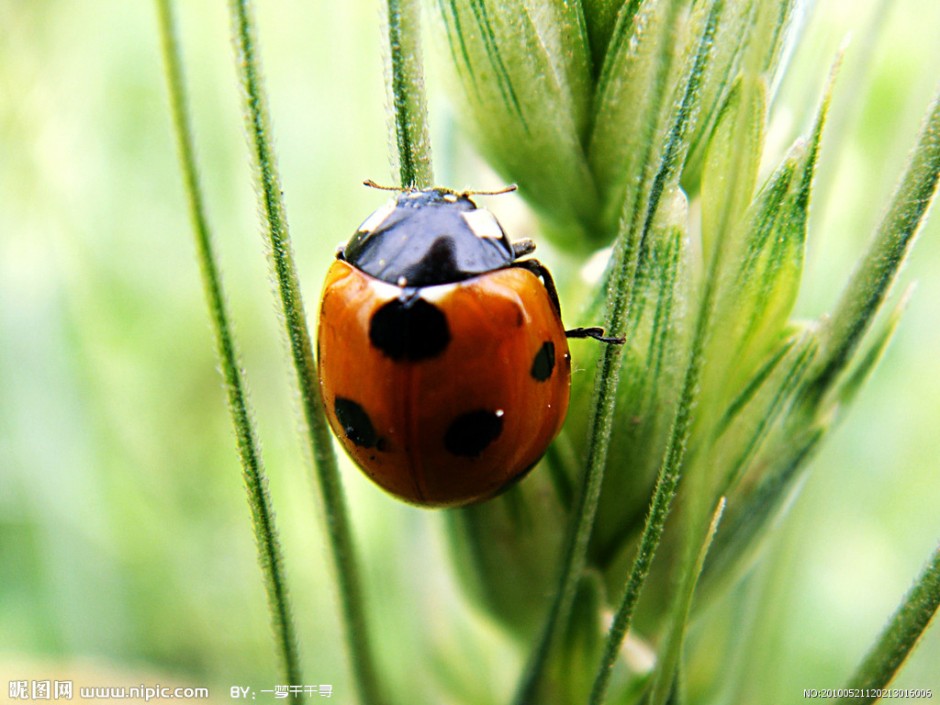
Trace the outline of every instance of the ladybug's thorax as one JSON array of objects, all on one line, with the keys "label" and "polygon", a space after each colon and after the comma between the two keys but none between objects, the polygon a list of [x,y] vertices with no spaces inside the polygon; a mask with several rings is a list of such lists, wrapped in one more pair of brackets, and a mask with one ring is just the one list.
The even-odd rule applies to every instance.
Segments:
[{"label": "ladybug's thorax", "polygon": [[512,245],[496,219],[488,210],[479,207],[466,195],[443,189],[432,189],[405,192],[369,216],[358,229],[340,256],[351,265],[380,280],[400,286],[421,287],[457,282],[508,266],[515,258]]}]

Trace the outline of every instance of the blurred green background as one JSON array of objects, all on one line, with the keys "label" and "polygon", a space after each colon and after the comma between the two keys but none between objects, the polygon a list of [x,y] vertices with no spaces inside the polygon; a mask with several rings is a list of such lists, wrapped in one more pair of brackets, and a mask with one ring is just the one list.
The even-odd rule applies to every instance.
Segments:
[{"label": "blurred green background", "polygon": [[[115,0],[0,2],[0,700],[10,680],[75,675],[77,683],[104,685],[176,682],[208,686],[221,702],[234,684],[273,689],[277,672],[248,514],[198,274],[170,124],[153,4]],[[875,377],[823,451],[749,581],[762,589],[710,608],[692,637],[706,643],[713,627],[732,623],[729,667],[758,702],[797,702],[803,688],[838,687],[871,642],[940,536],[940,217],[924,230],[901,279],[918,285],[898,334]],[[308,684],[332,683],[337,702],[353,702],[310,465],[304,453],[292,376],[270,290],[241,118],[225,2],[180,3],[180,24],[204,185],[251,390],[281,534]],[[807,30],[774,107],[768,164],[806,127],[836,49],[852,33],[823,146],[800,314],[816,316],[830,308],[889,196],[940,75],[940,2],[911,0],[902,3],[824,2],[805,18]],[[309,314],[313,314],[323,275],[336,247],[385,196],[358,186],[364,177],[391,183],[380,37],[381,2],[259,2],[261,45],[290,223]],[[451,687],[473,704],[510,691],[519,657],[486,619],[462,603],[448,571],[438,513],[409,508],[383,495],[344,460],[343,476],[359,541],[384,664],[404,702],[450,702],[442,690]],[[427,37],[431,111],[439,178],[456,187],[494,184],[453,130],[438,42]],[[929,632],[897,684],[940,691],[940,631]],[[493,210],[532,235],[513,196],[493,201]]]}]

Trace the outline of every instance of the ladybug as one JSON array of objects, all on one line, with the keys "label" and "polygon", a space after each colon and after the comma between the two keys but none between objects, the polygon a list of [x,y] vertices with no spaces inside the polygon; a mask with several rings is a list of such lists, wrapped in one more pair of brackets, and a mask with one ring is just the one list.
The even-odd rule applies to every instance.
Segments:
[{"label": "ladybug", "polygon": [[536,259],[520,259],[535,249],[530,239],[512,244],[493,214],[470,200],[476,192],[456,192],[445,188],[391,189],[400,194],[365,220],[328,269],[320,306],[317,351],[320,386],[329,424],[349,455],[375,483],[406,502],[427,507],[459,507],[492,498],[522,478],[538,461],[562,427],[569,401],[571,366],[567,337],[591,337],[620,344],[622,339],[605,338],[600,328],[564,330],[558,296],[550,272]]}]

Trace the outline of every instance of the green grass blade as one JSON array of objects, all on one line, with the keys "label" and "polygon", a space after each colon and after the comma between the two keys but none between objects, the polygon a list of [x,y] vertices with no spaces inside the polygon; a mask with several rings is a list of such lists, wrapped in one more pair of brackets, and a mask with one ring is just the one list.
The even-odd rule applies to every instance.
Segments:
[{"label": "green grass blade", "polygon": [[357,562],[331,435],[325,418],[298,277],[292,253],[276,162],[269,135],[269,119],[256,50],[256,31],[247,0],[232,0],[230,5],[233,21],[238,68],[244,92],[249,136],[258,177],[272,263],[298,385],[319,487],[322,497],[329,543],[339,585],[339,592],[349,655],[361,699],[367,703],[379,703],[384,700],[375,669]]},{"label": "green grass blade", "polygon": [[715,257],[715,247],[738,248],[732,237],[740,220],[745,214],[754,194],[761,154],[763,149],[767,98],[763,79],[747,74],[736,81],[722,109],[707,153],[702,184],[702,245],[706,258]]},{"label": "green grass blade", "polygon": [[698,388],[703,359],[702,355],[706,334],[710,295],[706,294],[706,299],[701,310],[682,390],[650,508],[637,553],[622,597],[609,632],[603,656],[595,678],[590,701],[591,705],[601,705],[605,700],[614,663],[631,624],[634,612],[661,538],[680,481],[682,465],[691,427],[692,410]]},{"label": "green grass blade", "polygon": [[[839,62],[835,63],[819,107],[811,136],[797,142],[754,199],[748,211],[733,228],[722,231],[716,224],[715,244],[710,250],[721,249],[723,269],[716,305],[715,321],[707,357],[711,363],[703,382],[702,403],[725,408],[742,387],[746,386],[785,336],[787,323],[796,299],[802,277],[810,199],[821,139],[831,99],[833,85]],[[712,168],[703,179],[703,194],[721,202],[720,186],[713,183]],[[720,121],[715,133],[717,141],[728,128]],[[737,170],[734,160],[718,159],[718,166],[725,165]],[[736,179],[728,176],[723,179],[731,189]],[[730,122],[738,134],[745,129]],[[710,168],[714,164],[710,153],[707,162]],[[712,145],[721,149],[719,141]],[[734,148],[730,141],[726,149]]]},{"label": "green grass blade", "polygon": [[[602,353],[593,399],[585,473],[573,514],[562,560],[559,584],[542,632],[528,663],[514,701],[518,705],[532,702],[538,690],[556,632],[567,621],[583,567],[600,496],[613,422],[613,413],[622,358],[620,350],[608,345]],[[680,150],[698,75],[693,67],[683,102],[686,109],[678,111],[671,138],[657,169],[648,177],[649,199],[637,197],[625,208],[622,233],[616,242],[609,272],[606,328],[609,335],[620,336],[625,332],[638,270],[646,238],[650,236],[654,220],[664,196],[665,185],[675,173],[676,153]],[[672,2],[671,7],[674,14],[663,23],[663,32],[670,34],[680,3]],[[660,92],[652,100],[662,101],[666,93],[665,75],[661,75],[655,84]],[[668,72],[671,61],[665,60],[658,64],[661,74]],[[647,125],[650,136],[655,133],[656,117]],[[644,150],[646,163],[652,163],[652,148]],[[665,48],[670,45],[664,36],[661,46]]]},{"label": "green grass blade", "polygon": [[[684,453],[691,414],[691,384],[684,385],[684,391],[673,427],[669,447],[660,472],[638,550],[622,597],[606,640],[604,651],[592,688],[590,705],[601,705],[605,700],[613,667],[623,642],[631,625],[634,612],[664,530],[671,506],[679,485],[681,464]],[[688,382],[694,381],[700,364],[695,363],[689,366]],[[700,350],[696,359],[700,360]]]},{"label": "green grass blade", "polygon": [[[639,546],[624,593],[609,632],[590,698],[591,705],[599,705],[605,700],[614,662],[630,626],[635,608],[660,541],[670,509],[678,488],[684,455],[691,428],[692,409],[698,390],[708,326],[714,301],[714,287],[707,284],[698,318],[690,355],[668,442]],[[674,183],[688,149],[687,132],[713,42],[715,29],[724,6],[721,0],[711,3],[707,20],[703,28],[682,96],[656,175],[652,178],[645,220],[637,240],[641,253],[644,239],[648,235],[667,183]],[[597,385],[601,401],[608,385],[616,391],[616,374],[610,378],[604,377],[603,370]],[[589,464],[589,482],[596,469]],[[607,459],[603,451],[598,454],[602,462]],[[603,438],[602,447],[606,450],[607,438]],[[597,471],[602,477],[603,469]]]},{"label": "green grass blade", "polygon": [[717,490],[728,494],[733,491],[750,466],[762,443],[773,429],[778,419],[786,416],[784,412],[789,409],[795,395],[805,381],[806,372],[810,367],[816,351],[815,337],[807,335],[794,341],[785,356],[785,362],[767,381],[766,388],[760,390],[760,395],[738,420],[741,427],[737,429],[732,444],[734,450]]},{"label": "green grass blade", "polygon": [[647,700],[647,705],[666,705],[668,699],[677,675],[690,612],[698,580],[704,566],[705,560],[723,514],[726,502],[725,497],[720,497],[693,563],[691,570],[684,572],[682,582],[677,588],[677,597],[670,619],[670,629],[660,649],[656,670]]},{"label": "green grass blade", "polygon": [[[272,625],[281,663],[282,677],[290,684],[303,684],[294,628],[274,513],[267,488],[267,482],[248,398],[247,384],[242,375],[237,348],[229,320],[221,276],[217,262],[197,170],[193,132],[189,118],[188,101],[183,74],[181,54],[170,0],[157,0],[160,33],[173,122],[187,195],[202,278],[237,442],[265,587],[272,618]],[[303,694],[295,693],[291,698],[294,703],[303,703]]]},{"label": "green grass blade", "polygon": [[828,427],[810,426],[787,438],[784,443],[776,445],[768,453],[764,453],[759,457],[771,459],[773,465],[760,479],[756,487],[729,508],[724,519],[721,533],[716,538],[707,558],[700,581],[700,591],[717,593],[723,584],[737,575],[735,567],[746,561],[748,554],[759,542],[765,528],[789,495],[802,471],[818,448]]},{"label": "green grass blade", "polygon": [[[849,682],[847,688],[876,691],[887,687],[914,648],[940,606],[940,547],[938,547],[878,639]],[[873,703],[879,698],[866,694],[863,698],[842,698],[837,703],[843,704]]]},{"label": "green grass blade", "polygon": [[905,260],[936,191],[940,169],[940,96],[931,106],[912,158],[888,209],[875,234],[873,241],[852,277],[831,319],[824,342],[825,348],[823,360],[815,377],[814,394],[817,399],[830,385],[836,376],[845,369],[879,309]]},{"label": "green grass blade", "polygon": [[838,403],[842,406],[848,406],[852,402],[879,362],[892,339],[913,293],[914,286],[910,285],[890,315],[883,328],[864,354],[848,369],[844,379],[840,383],[837,389]]},{"label": "green grass blade", "polygon": [[[671,203],[661,205],[646,257],[634,279],[625,334],[627,340],[620,355],[624,357],[615,399],[615,425],[607,451],[606,467],[618,470],[605,472],[601,496],[591,539],[590,558],[593,565],[604,569],[612,565],[645,517],[670,429],[669,411],[677,403],[688,354],[687,311],[692,289],[687,205],[681,192],[676,190]],[[587,417],[590,413],[590,390],[576,390],[572,407],[576,415]],[[579,454],[583,457],[589,439],[585,438]],[[636,424],[632,419],[647,418],[650,423]]]},{"label": "green grass blade", "polygon": [[716,36],[716,52],[711,69],[702,90],[701,113],[692,142],[691,154],[682,176],[683,187],[692,199],[698,192],[703,175],[708,170],[703,165],[719,115],[734,83],[743,74],[751,82],[758,80],[771,86],[778,66],[785,32],[793,12],[794,0],[743,0],[730,4]]},{"label": "green grass blade", "polygon": [[401,186],[423,188],[431,186],[433,182],[432,162],[427,123],[427,107],[425,94],[420,39],[420,5],[414,0],[387,0],[387,17],[391,98],[394,120],[394,140],[397,147],[397,160]]},{"label": "green grass blade", "polygon": [[[579,580],[586,561],[586,554],[597,509],[606,461],[606,455],[613,423],[616,382],[621,364],[620,353],[616,346],[608,345],[603,351],[594,398],[592,421],[585,479],[579,489],[561,562],[561,572],[556,592],[537,644],[530,658],[514,699],[515,705],[527,705],[535,700],[556,634],[562,625],[567,623]],[[632,237],[620,238],[615,248],[614,262],[626,282],[631,281],[636,271],[639,254],[639,232]],[[621,335],[629,305],[629,287],[612,287],[613,303],[607,329],[609,335]]]}]

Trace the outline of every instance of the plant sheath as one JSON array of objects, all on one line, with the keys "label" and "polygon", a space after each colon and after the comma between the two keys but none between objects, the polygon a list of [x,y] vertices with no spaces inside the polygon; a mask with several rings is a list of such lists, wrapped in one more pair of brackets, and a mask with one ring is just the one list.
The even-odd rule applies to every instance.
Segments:
[{"label": "plant sheath", "polygon": [[360,700],[371,704],[383,702],[377,677],[366,616],[357,561],[330,431],[326,422],[296,268],[294,263],[276,161],[269,135],[270,122],[256,52],[256,31],[247,0],[231,0],[238,66],[246,103],[246,116],[260,190],[272,261],[293,363],[296,373],[310,444],[323,505],[331,554],[337,577],[348,651]]},{"label": "plant sheath", "polygon": [[[263,577],[272,618],[272,625],[281,661],[282,675],[288,683],[303,683],[299,662],[296,639],[273,511],[267,489],[267,482],[252,417],[246,383],[242,376],[237,349],[230,325],[219,268],[217,264],[196,165],[193,133],[189,120],[188,101],[182,69],[181,54],[170,0],[157,0],[160,32],[173,123],[189,206],[199,263],[238,447]],[[303,703],[302,694],[292,695],[293,703]]]}]

